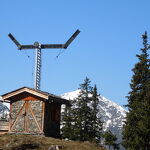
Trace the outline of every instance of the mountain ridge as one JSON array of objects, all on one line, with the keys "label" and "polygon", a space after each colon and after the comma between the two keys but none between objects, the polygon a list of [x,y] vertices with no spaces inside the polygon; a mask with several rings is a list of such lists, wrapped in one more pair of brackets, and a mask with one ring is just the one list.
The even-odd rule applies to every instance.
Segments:
[{"label": "mountain ridge", "polygon": [[[118,139],[117,142],[120,143],[122,142],[122,130],[126,115],[126,110],[122,107],[114,102],[111,101],[103,96],[100,95],[99,98],[99,103],[98,107],[99,111],[98,115],[100,116],[103,122],[103,131],[112,131],[112,133],[116,135]],[[70,92],[65,93],[61,95],[61,97],[69,100],[73,100],[73,99],[77,98],[80,92],[79,88],[78,90]]]}]

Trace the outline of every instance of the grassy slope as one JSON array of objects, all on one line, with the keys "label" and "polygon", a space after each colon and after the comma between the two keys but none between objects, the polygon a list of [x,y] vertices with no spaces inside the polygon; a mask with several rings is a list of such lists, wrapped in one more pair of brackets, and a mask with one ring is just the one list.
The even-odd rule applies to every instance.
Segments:
[{"label": "grassy slope", "polygon": [[31,149],[38,150],[48,150],[48,148],[52,145],[62,145],[64,147],[63,150],[104,150],[103,148],[97,147],[92,144],[88,142],[79,142],[67,141],[51,138],[41,136],[23,135],[11,135],[7,134],[9,135],[0,135],[0,150],[2,149],[5,150],[27,150]]}]

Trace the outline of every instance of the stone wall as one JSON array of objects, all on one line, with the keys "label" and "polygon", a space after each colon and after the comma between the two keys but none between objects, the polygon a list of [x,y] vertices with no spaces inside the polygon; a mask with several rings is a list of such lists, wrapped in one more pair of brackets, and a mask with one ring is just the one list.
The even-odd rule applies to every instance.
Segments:
[{"label": "stone wall", "polygon": [[[12,124],[15,120],[18,114],[24,103],[25,102],[21,100],[13,103],[12,102],[12,106],[11,119]],[[24,130],[24,116],[23,115],[25,111],[23,110],[22,114],[21,115],[18,119],[17,123],[16,124],[12,129],[12,131],[23,132]]]},{"label": "stone wall", "polygon": [[[34,118],[33,117],[31,112],[29,108],[28,109],[28,113],[25,113],[25,108],[24,108],[21,114],[20,114],[16,123],[11,130],[15,132],[24,132],[25,128],[24,127],[25,115],[27,118],[27,124],[28,132],[34,133],[38,133],[39,131],[39,130]],[[42,124],[41,126],[42,120],[42,101],[36,100],[38,101],[28,101],[28,103],[29,103],[31,107],[35,117],[41,129]],[[12,123],[13,123],[18,115],[19,112],[25,102],[26,101],[20,100],[19,101],[13,102],[12,105],[12,111],[11,115]]]},{"label": "stone wall", "polygon": [[[44,123],[44,134],[47,136],[59,138],[60,136],[60,114],[61,106],[60,104],[45,102]],[[25,108],[23,108],[22,113],[19,115],[18,120],[17,120],[15,125],[11,128],[11,132],[25,132],[25,118],[27,118],[27,128],[26,132],[28,132],[32,134],[36,134],[41,133],[30,110],[30,107],[28,107],[28,113],[25,113]],[[40,129],[42,129],[42,104],[43,102],[38,100],[34,100],[32,101],[28,101],[32,109],[32,111],[39,125]],[[20,101],[13,102],[12,105],[12,110],[11,117],[12,123],[15,121],[19,113],[25,102],[24,100],[18,100]]]}]

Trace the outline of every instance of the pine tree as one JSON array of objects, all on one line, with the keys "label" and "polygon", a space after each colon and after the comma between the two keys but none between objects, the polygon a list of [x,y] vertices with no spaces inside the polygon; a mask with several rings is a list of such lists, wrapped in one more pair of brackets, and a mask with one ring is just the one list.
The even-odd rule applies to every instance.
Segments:
[{"label": "pine tree", "polygon": [[76,133],[77,125],[76,125],[77,120],[76,99],[72,100],[70,100],[70,106],[65,106],[63,111],[62,113],[61,126],[62,124],[61,133],[63,139],[76,140],[78,139],[78,135]]},{"label": "pine tree", "polygon": [[147,32],[144,32],[146,33],[142,36],[143,42],[143,46],[144,46],[141,50],[142,54],[138,55],[136,55],[139,60],[139,61],[132,70],[134,74],[133,74],[130,86],[131,87],[131,91],[129,93],[128,99],[128,103],[127,108],[128,106],[129,111],[127,114],[127,116],[123,132],[123,143],[124,147],[130,150],[137,150],[135,149],[144,150],[148,150],[150,146],[150,66],[148,56],[148,50],[149,48]]},{"label": "pine tree", "polygon": [[119,147],[117,143],[116,145],[117,136],[116,138],[116,134],[115,136],[111,131],[107,131],[103,134],[103,138],[105,139],[104,143],[105,141],[105,145],[108,145],[109,149],[110,150],[110,149],[112,146],[114,150],[117,149],[115,150],[119,149]]},{"label": "pine tree", "polygon": [[72,128],[73,130],[72,120],[71,107],[67,106],[64,108],[64,112],[62,112],[62,122],[61,120],[62,124],[61,132],[62,134],[62,138],[65,139],[66,138],[71,140],[73,138],[72,135]]},{"label": "pine tree", "polygon": [[88,141],[96,143],[100,143],[102,128],[102,123],[100,119],[101,118],[97,115],[99,111],[98,106],[99,98],[98,100],[97,88],[95,85],[94,89],[90,84],[91,82],[87,77],[84,81],[84,83],[80,85],[80,91],[78,97],[72,101],[72,105],[70,108],[66,108],[64,114],[63,112],[62,121],[63,125],[62,130],[62,138],[67,138],[71,140],[82,141]]},{"label": "pine tree", "polygon": [[89,105],[91,101],[91,98],[90,97],[92,88],[90,84],[91,81],[86,77],[86,79],[85,79],[83,84],[81,84],[79,90],[80,88],[80,93],[76,100],[76,117],[75,126],[76,124],[75,129],[75,133],[78,137],[76,138],[80,141],[90,141],[90,132],[92,129],[91,122],[90,117],[91,119],[91,109]]},{"label": "pine tree", "polygon": [[99,110],[98,105],[99,107],[99,96],[101,96],[97,93],[97,89],[96,85],[95,85],[92,91],[92,95],[91,100],[92,98],[91,105],[92,110],[91,115],[91,120],[92,130],[90,136],[91,134],[90,138],[91,136],[91,141],[95,142],[96,143],[100,143],[101,136],[102,132],[102,122],[100,117],[98,116]]}]

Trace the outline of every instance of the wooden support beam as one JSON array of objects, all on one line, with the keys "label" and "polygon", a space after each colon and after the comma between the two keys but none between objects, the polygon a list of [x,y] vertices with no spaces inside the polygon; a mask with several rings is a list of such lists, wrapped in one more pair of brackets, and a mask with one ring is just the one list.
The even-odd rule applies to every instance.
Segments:
[{"label": "wooden support beam", "polygon": [[45,109],[45,102],[42,102],[42,112],[41,116],[42,114],[42,119],[41,123],[42,127],[42,131],[44,131],[44,121]]},{"label": "wooden support beam", "polygon": [[28,96],[24,98],[21,99],[27,101],[32,101],[30,100],[34,101],[37,101],[37,98],[36,98],[32,96]]},{"label": "wooden support beam", "polygon": [[25,101],[25,112],[24,125],[24,131],[27,132],[28,132],[28,101]]},{"label": "wooden support beam", "polygon": [[12,112],[12,103],[10,103],[10,107],[9,118],[9,131],[11,131],[12,118],[12,114],[11,116]]}]

